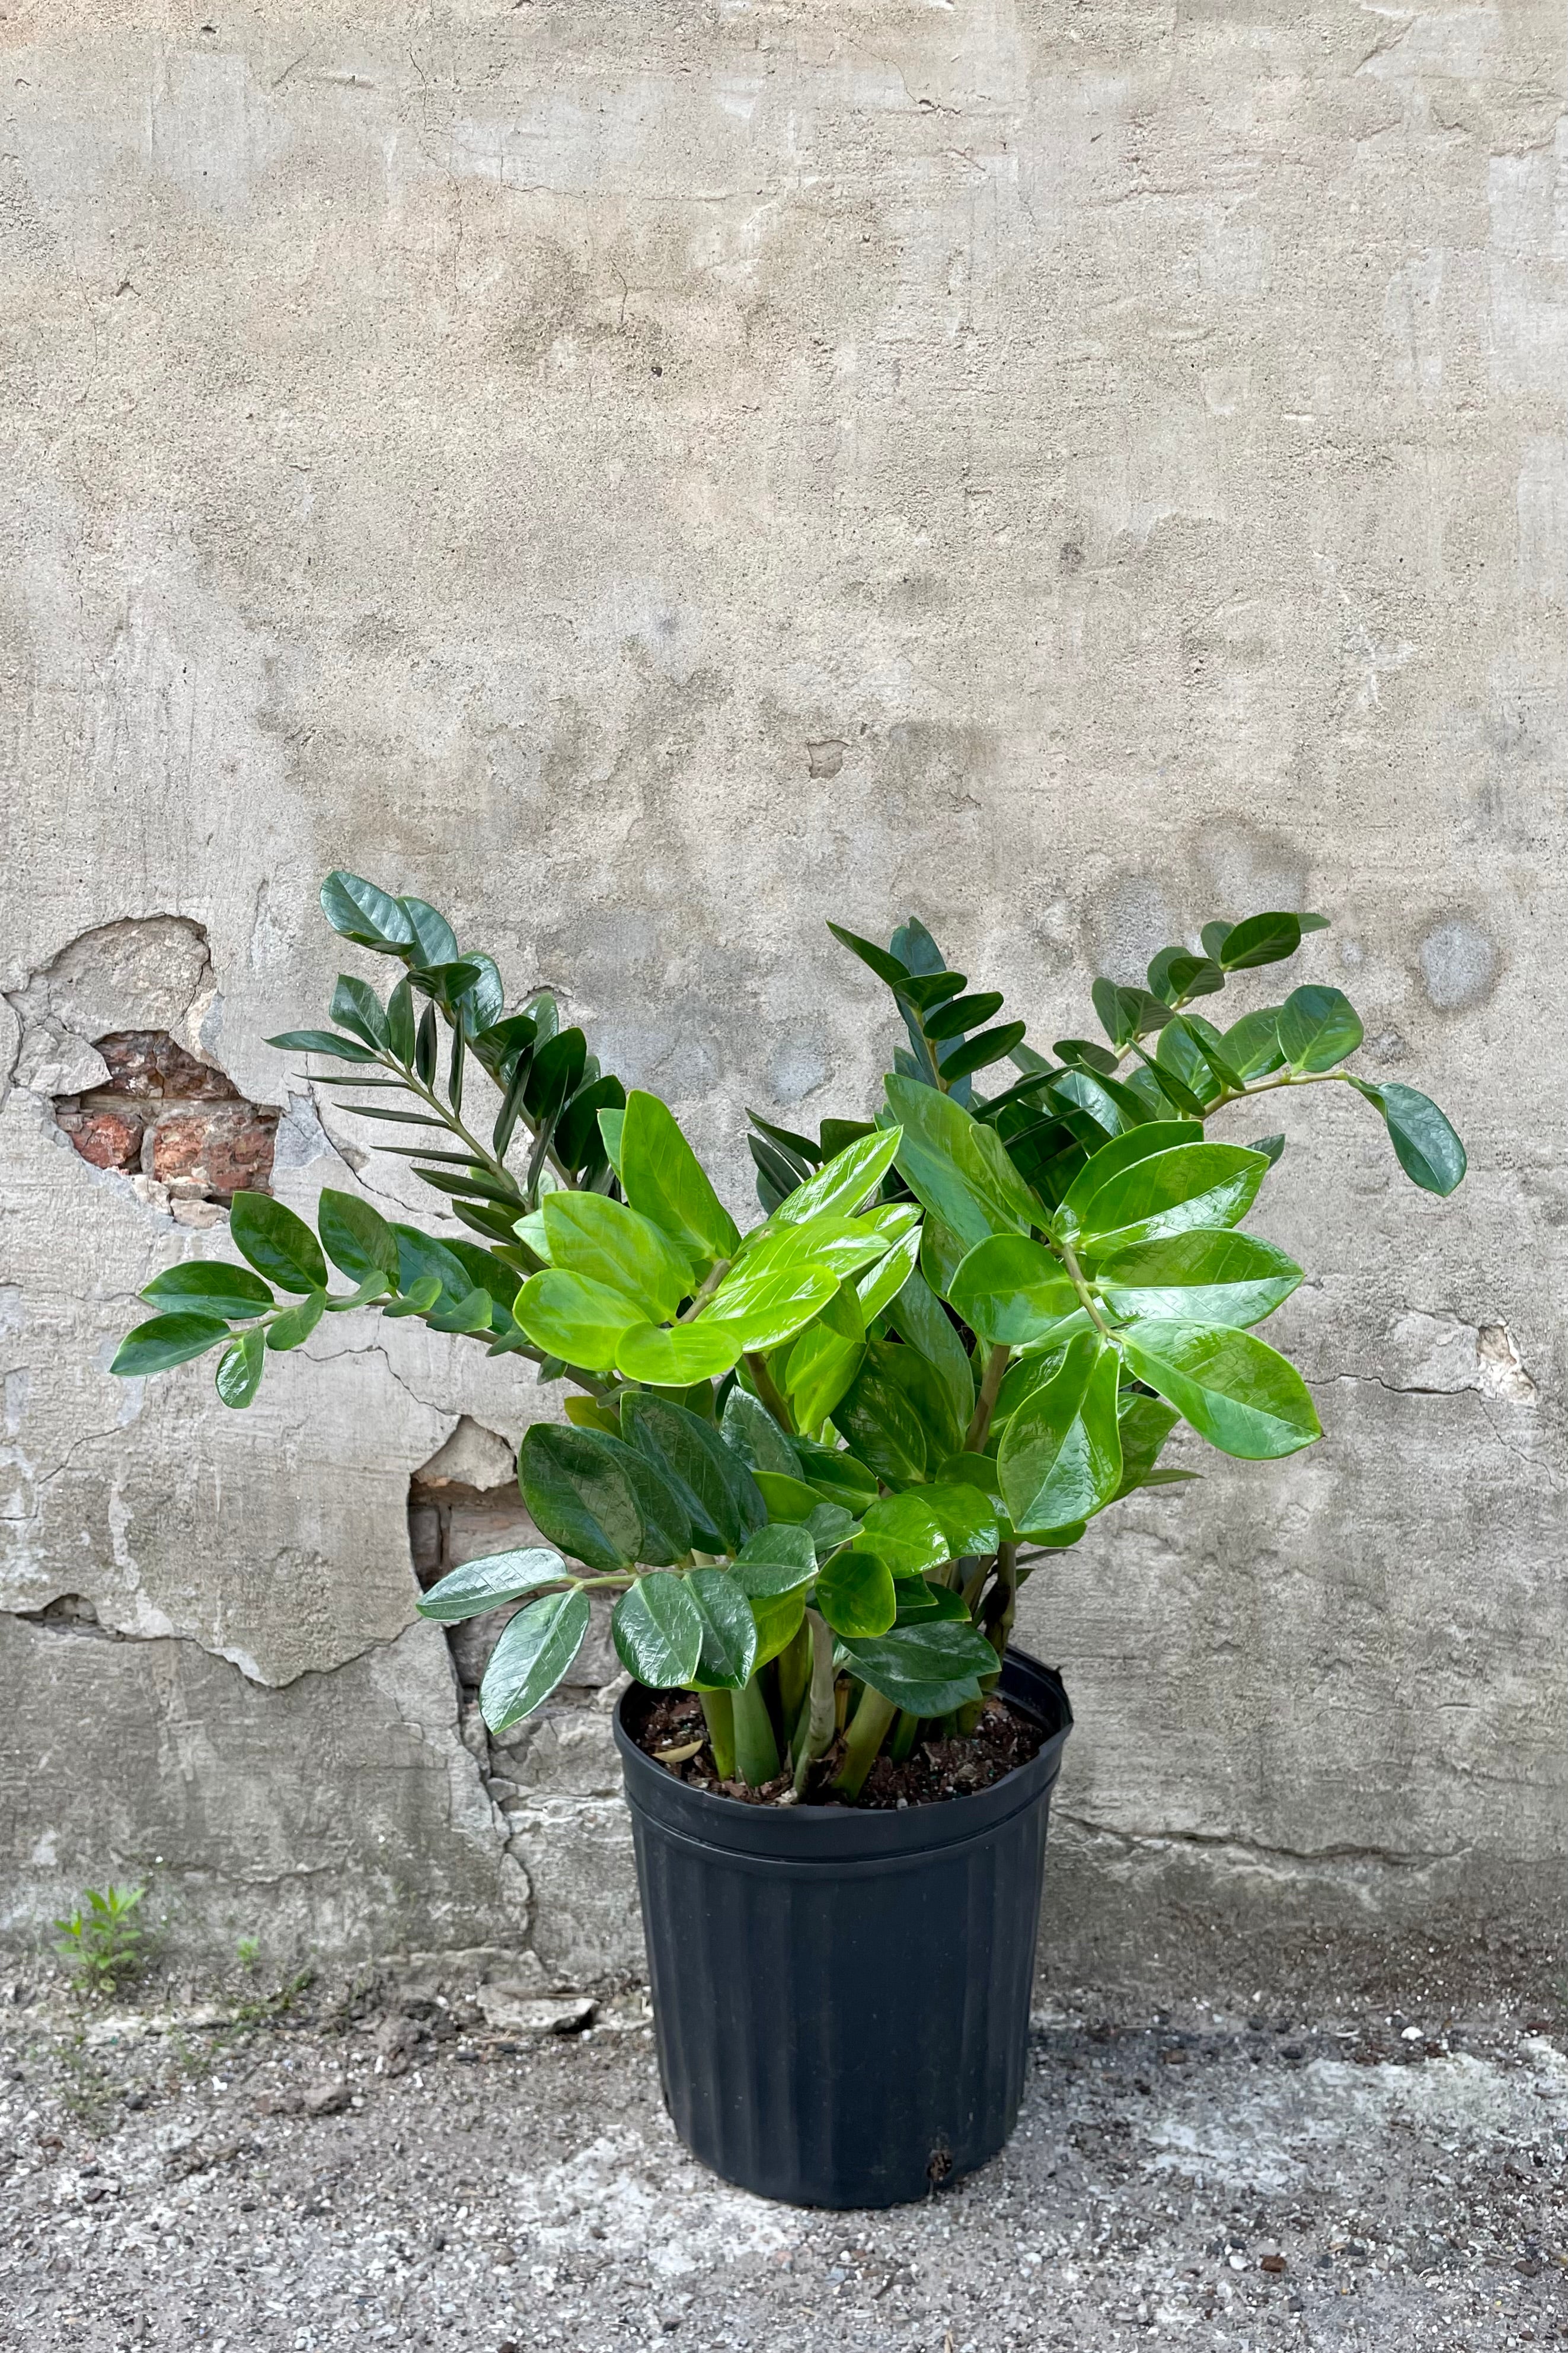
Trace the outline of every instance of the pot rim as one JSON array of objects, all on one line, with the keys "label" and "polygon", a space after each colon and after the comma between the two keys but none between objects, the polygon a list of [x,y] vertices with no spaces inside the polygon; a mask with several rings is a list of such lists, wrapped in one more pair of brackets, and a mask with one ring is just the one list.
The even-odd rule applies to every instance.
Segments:
[{"label": "pot rim", "polygon": [[931,1852],[984,1836],[1017,1812],[1039,1802],[1053,1788],[1074,1715],[1059,1673],[1019,1650],[1008,1647],[1000,1686],[1006,1698],[1047,1727],[1047,1738],[1037,1755],[984,1790],[897,1810],[836,1806],[754,1806],[689,1786],[647,1755],[630,1736],[622,1718],[628,1690],[616,1703],[613,1719],[614,1738],[621,1755],[627,1799],[635,1814],[658,1824],[662,1831],[702,1846],[758,1856],[775,1865],[837,1860],[871,1863]]}]

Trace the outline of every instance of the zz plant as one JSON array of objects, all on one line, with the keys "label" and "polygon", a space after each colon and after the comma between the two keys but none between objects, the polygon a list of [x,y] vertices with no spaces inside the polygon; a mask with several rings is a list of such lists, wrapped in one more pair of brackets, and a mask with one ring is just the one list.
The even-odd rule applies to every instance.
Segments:
[{"label": "zz plant", "polygon": [[[908,1035],[872,1119],[824,1121],[816,1141],[752,1115],[762,1221],[742,1235],[665,1104],[603,1072],[546,992],[509,1015],[498,968],[426,904],[337,872],[322,886],[322,912],[342,936],[405,967],[384,1001],[363,978],[339,977],[329,1029],[288,1032],[270,1043],[336,1062],[356,1114],[432,1133],[396,1149],[477,1240],[433,1236],[333,1189],[320,1195],[316,1230],[268,1196],[237,1194],[229,1230],[246,1265],[186,1260],[146,1286],[158,1313],[126,1337],[112,1369],[144,1376],[214,1349],[222,1400],[247,1406],[272,1355],[301,1345],[323,1315],[365,1306],[478,1339],[571,1385],[563,1421],[531,1426],[520,1449],[521,1492],[544,1544],[466,1564],[422,1597],[422,1614],[449,1623],[518,1603],[488,1662],[480,1705],[497,1733],[537,1709],[568,1672],[588,1629],[593,1593],[613,1594],[612,1631],[622,1663],[645,1686],[697,1692],[718,1777],[780,1798],[857,1797],[883,1749],[900,1760],[930,1728],[971,1732],[995,1681],[1029,1570],[1132,1490],[1193,1477],[1158,1460],[1179,1422],[1224,1453],[1253,1461],[1289,1455],[1321,1434],[1300,1374],[1254,1332],[1303,1279],[1282,1250],[1239,1229],[1284,1142],[1211,1139],[1207,1124],[1237,1102],[1305,1085],[1348,1085],[1383,1116],[1399,1165],[1419,1187],[1447,1196],[1466,1173],[1460,1140],[1426,1096],[1350,1071],[1363,1025],[1340,990],[1310,983],[1220,1029],[1194,1008],[1237,976],[1289,958],[1321,917],[1267,912],[1161,951],[1140,988],[1097,981],[1092,1000],[1106,1042],[1068,1037],[1041,1055],[994,991],[972,992],[916,922],[884,947],[831,927],[890,990]],[[1007,1061],[1006,1083],[983,1096],[976,1080]]]}]

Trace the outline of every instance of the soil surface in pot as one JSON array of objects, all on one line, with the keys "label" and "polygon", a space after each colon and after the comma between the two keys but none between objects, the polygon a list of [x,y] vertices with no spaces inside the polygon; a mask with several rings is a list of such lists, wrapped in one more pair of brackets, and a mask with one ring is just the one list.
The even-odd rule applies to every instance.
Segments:
[{"label": "soil surface in pot", "polygon": [[[858,1799],[847,1799],[830,1787],[844,1753],[840,1738],[814,1769],[803,1801],[886,1810],[940,1802],[984,1790],[1035,1757],[1048,1737],[1044,1725],[994,1694],[986,1702],[974,1733],[968,1737],[926,1738],[900,1764],[884,1753],[876,1759]],[[634,1685],[623,1704],[626,1728],[641,1749],[690,1786],[751,1804],[777,1804],[788,1799],[793,1778],[787,1772],[760,1788],[718,1778],[700,1702],[694,1694],[682,1691],[654,1692]]]}]

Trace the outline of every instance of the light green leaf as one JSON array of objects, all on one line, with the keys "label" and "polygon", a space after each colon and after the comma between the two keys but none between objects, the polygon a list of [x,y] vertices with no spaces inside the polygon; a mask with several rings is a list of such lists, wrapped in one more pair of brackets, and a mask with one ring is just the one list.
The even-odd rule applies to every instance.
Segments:
[{"label": "light green leaf", "polygon": [[262,1326],[255,1325],[236,1337],[218,1361],[214,1382],[222,1403],[234,1409],[242,1409],[252,1402],[260,1384],[266,1360],[266,1335]]},{"label": "light green leaf", "polygon": [[606,1439],[592,1430],[541,1424],[528,1430],[520,1451],[519,1475],[522,1499],[537,1528],[567,1555],[603,1573],[627,1569],[640,1556],[644,1527],[635,1492]]},{"label": "light green leaf", "polygon": [[311,1334],[321,1320],[326,1305],[326,1293],[318,1291],[311,1293],[274,1318],[266,1332],[266,1345],[275,1352],[286,1352],[301,1345]]},{"label": "light green leaf", "polygon": [[617,1177],[621,1176],[621,1150],[625,1114],[624,1108],[602,1109],[597,1114],[597,1121],[606,1156]]},{"label": "light green leaf", "polygon": [[1269,1164],[1264,1156],[1235,1145],[1205,1143],[1184,1145],[1145,1158],[1103,1185],[1087,1204],[1079,1250],[1100,1261],[1144,1241],[1200,1227],[1227,1227],[1236,1224],[1250,1207]]},{"label": "light green leaf", "polygon": [[656,1096],[635,1089],[628,1097],[620,1134],[619,1173],[628,1201],[705,1268],[719,1259],[733,1259],[739,1246],[740,1235],[667,1106]]},{"label": "light green leaf", "polygon": [[893,1163],[902,1139],[901,1130],[895,1127],[864,1135],[830,1159],[818,1172],[784,1198],[770,1223],[797,1225],[826,1211],[851,1214],[874,1192]]},{"label": "light green leaf", "polygon": [[243,1190],[234,1195],[230,1213],[230,1239],[261,1276],[284,1290],[298,1294],[326,1287],[328,1269],[315,1236],[296,1214],[268,1195]]},{"label": "light green leaf", "polygon": [[1279,1041],[1278,1026],[1281,1007],[1266,1007],[1247,1013],[1222,1035],[1221,1045],[1226,1059],[1245,1082],[1268,1074],[1281,1068],[1286,1059]]},{"label": "light green leaf", "polygon": [[357,1285],[377,1271],[385,1274],[395,1285],[400,1274],[400,1256],[397,1240],[389,1224],[363,1198],[328,1188],[321,1192],[317,1206],[317,1221],[321,1241],[333,1265]]},{"label": "light green leaf", "polygon": [[963,1320],[988,1345],[1028,1345],[1047,1337],[1065,1320],[1082,1312],[1079,1296],[1059,1260],[1042,1244],[1019,1235],[1002,1235],[984,1240],[966,1255],[953,1278],[949,1298]]},{"label": "light green leaf", "polygon": [[447,1575],[420,1597],[416,1605],[418,1615],[440,1623],[458,1623],[514,1601],[567,1576],[562,1556],[547,1548],[532,1547],[508,1551],[470,1560]]},{"label": "light green leaf", "polygon": [[1000,1137],[964,1111],[952,1097],[908,1078],[893,1077],[887,1082],[888,1101],[904,1131],[896,1163],[914,1195],[970,1248],[995,1231],[1026,1231],[1045,1221],[1045,1211],[1016,1169]]},{"label": "light green leaf", "polygon": [[551,1267],[531,1277],[518,1293],[512,1311],[515,1320],[531,1340],[549,1353],[591,1372],[609,1368],[626,1335],[639,1324],[646,1333],[654,1331],[637,1302],[586,1276]]},{"label": "light green leaf", "polygon": [[1337,988],[1313,984],[1293,989],[1278,1015],[1277,1032],[1279,1047],[1293,1071],[1321,1072],[1335,1068],[1362,1044],[1364,1034],[1363,1023],[1347,997]]},{"label": "light green leaf", "polygon": [[853,1284],[843,1282],[817,1315],[797,1336],[784,1362],[782,1382],[797,1429],[816,1430],[841,1399],[858,1369],[864,1355],[863,1311]]},{"label": "light green leaf", "polygon": [[998,1470],[1009,1516],[1019,1532],[1058,1528],[1091,1516],[1111,1500],[1122,1474],[1117,1417],[1119,1359],[1097,1335],[1082,1335],[1070,1342],[1056,1376],[1032,1393],[1009,1420],[999,1449]]},{"label": "light green leaf", "polygon": [[946,1481],[877,1500],[867,1512],[854,1546],[877,1554],[896,1577],[920,1575],[952,1559],[994,1551],[1001,1539],[996,1513],[985,1493],[977,1487]]},{"label": "light green leaf", "polygon": [[666,1570],[653,1570],[640,1577],[618,1599],[611,1615],[612,1637],[621,1662],[638,1682],[653,1689],[689,1685],[696,1674],[703,1642],[703,1619],[681,1578]]},{"label": "light green leaf", "polygon": [[168,1312],[184,1310],[231,1321],[247,1321],[277,1305],[271,1289],[248,1269],[219,1261],[192,1261],[169,1268],[144,1286],[141,1295]]},{"label": "light green leaf", "polygon": [[1356,1090],[1383,1113],[1397,1158],[1407,1176],[1420,1187],[1446,1198],[1464,1178],[1468,1164],[1464,1145],[1446,1116],[1431,1100],[1414,1089],[1395,1082],[1371,1083],[1352,1078]]},{"label": "light green leaf", "polygon": [[1095,1149],[1068,1187],[1052,1221],[1054,1230],[1071,1239],[1083,1226],[1088,1204],[1107,1183],[1143,1159],[1204,1140],[1205,1133],[1198,1121],[1156,1121],[1141,1124]]},{"label": "light green leaf", "polygon": [[838,1551],[819,1572],[814,1597],[815,1605],[833,1630],[841,1636],[872,1637],[886,1633],[894,1624],[897,1608],[893,1578],[889,1567],[872,1553],[858,1548]]},{"label": "light green leaf", "polygon": [[655,1324],[670,1320],[694,1287],[689,1261],[654,1223],[628,1206],[595,1191],[558,1189],[546,1195],[540,1212],[547,1246],[542,1254],[552,1267],[579,1273],[636,1302],[645,1316]]},{"label": "light green leaf", "polygon": [[658,1388],[684,1388],[729,1371],[738,1362],[746,1344],[741,1325],[705,1317],[698,1323],[670,1326],[635,1324],[622,1334],[615,1348],[615,1366],[626,1378]]},{"label": "light green leaf", "polygon": [[840,1278],[829,1266],[787,1258],[776,1262],[767,1252],[755,1261],[749,1259],[721,1282],[693,1331],[719,1323],[733,1333],[737,1343],[731,1363],[743,1351],[763,1350],[780,1344],[807,1324],[837,1293]]},{"label": "light green leaf", "polygon": [[1226,1326],[1172,1321],[1131,1324],[1119,1335],[1129,1367],[1143,1382],[1167,1399],[1209,1442],[1226,1454],[1247,1460],[1273,1460],[1298,1451],[1322,1434],[1312,1400],[1299,1372],[1282,1356],[1249,1333]]},{"label": "light green leaf", "polygon": [[1135,1246],[1100,1264],[1096,1278],[1105,1298],[1120,1316],[1175,1319],[1244,1328],[1266,1318],[1291,1294],[1302,1279],[1301,1270],[1279,1249],[1255,1237],[1223,1229],[1198,1228]]},{"label": "light green leaf", "polygon": [[754,1669],[758,1646],[758,1627],[748,1597],[728,1572],[715,1568],[699,1568],[684,1580],[686,1593],[697,1608],[701,1626],[701,1646],[694,1681],[699,1689],[738,1690],[746,1683]]},{"label": "light green leaf", "polygon": [[912,1270],[919,1264],[922,1233],[918,1226],[907,1232],[885,1256],[858,1278],[856,1285],[864,1325],[869,1326],[877,1315],[886,1311],[895,1300]]},{"label": "light green leaf", "polygon": [[492,1652],[480,1688],[480,1712],[490,1732],[500,1734],[535,1711],[556,1687],[574,1662],[588,1629],[591,1615],[588,1596],[578,1588],[544,1597],[516,1613],[503,1630]]},{"label": "light green leaf", "polygon": [[816,1554],[809,1533],[804,1525],[773,1523],[754,1532],[736,1555],[730,1572],[742,1590],[751,1599],[763,1599],[803,1589],[816,1573]]}]

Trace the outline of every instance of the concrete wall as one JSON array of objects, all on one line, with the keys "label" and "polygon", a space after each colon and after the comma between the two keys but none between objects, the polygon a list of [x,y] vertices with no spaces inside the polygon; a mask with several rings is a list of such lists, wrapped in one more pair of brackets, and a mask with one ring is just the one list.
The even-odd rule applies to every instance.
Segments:
[{"label": "concrete wall", "polygon": [[[1279,1322],[1315,1384],[1327,1437],[1312,1455],[1122,1505],[1029,1588],[1026,1634],[1066,1671],[1081,1712],[1060,1794],[1051,1939],[1061,1968],[1112,1974],[1247,1934],[1264,1953],[1328,1935],[1450,1946],[1481,1926],[1538,1956],[1559,1925],[1568,1813],[1563,1493],[1564,628],[1568,615],[1568,120],[1555,0],[1446,10],[1214,0],[1158,10],[1010,0],[783,0],[754,5],[474,0],[431,14],[362,6],[19,6],[5,17],[0,501],[8,1098],[0,1117],[5,1452],[1,1901],[22,1935],[89,1881],[142,1876],[192,1947],[531,1947],[554,1978],[636,1962],[616,1779],[591,1685],[509,1759],[485,1752],[437,1630],[414,1621],[408,1483],[469,1419],[452,1494],[490,1511],[534,1393],[466,1342],[341,1318],[231,1417],[199,1364],[142,1388],[105,1375],[140,1282],[223,1240],[212,1199],[84,1161],[54,1120],[53,1099],[100,1083],[103,1030],[167,1030],[280,1113],[273,1182],[299,1205],[363,1161],[364,1139],[261,1040],[321,1011],[339,957],[312,892],[337,862],[434,899],[525,988],[557,984],[611,1064],[678,1104],[741,1203],[742,1103],[812,1119],[866,1106],[891,1039],[877,991],[827,941],[826,915],[875,933],[918,911],[975,980],[1005,987],[1045,1039],[1085,1027],[1085,988],[1214,913],[1302,903],[1333,918],[1303,961],[1363,1008],[1371,1069],[1428,1085],[1466,1129],[1473,1174],[1447,1205],[1405,1187],[1365,1105],[1309,1100],[1255,1223],[1303,1258],[1310,1281]],[[416,1190],[382,1161],[363,1172],[384,1203]]]}]

